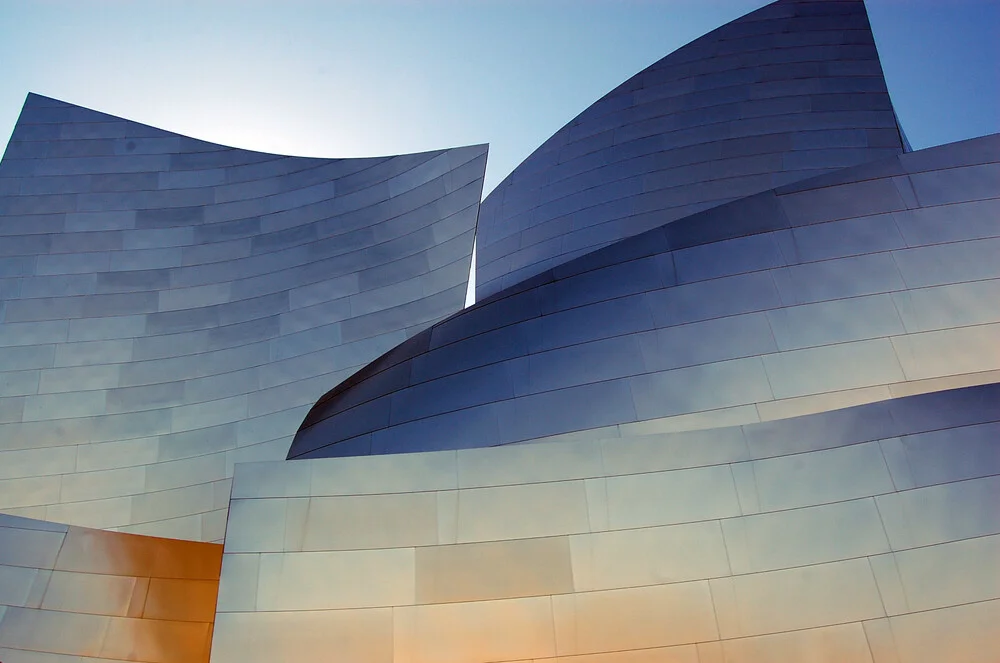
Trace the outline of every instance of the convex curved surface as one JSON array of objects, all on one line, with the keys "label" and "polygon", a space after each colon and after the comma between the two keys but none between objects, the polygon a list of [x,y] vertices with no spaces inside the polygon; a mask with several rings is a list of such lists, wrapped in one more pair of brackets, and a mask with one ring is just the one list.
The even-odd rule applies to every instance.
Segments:
[{"label": "convex curved surface", "polygon": [[288,458],[392,453],[515,443],[568,434],[576,437],[681,430],[769,420],[957,386],[997,381],[1000,361],[1000,136],[996,135],[906,154],[779,188],[679,220],[576,259],[485,300],[409,340],[318,401],[295,438]]},{"label": "convex curved surface", "polygon": [[903,148],[863,0],[779,0],[728,24],[675,51],[614,89],[551,137],[510,174],[483,202],[477,249],[477,298],[482,298],[592,250],[708,208],[818,174],[898,154]]},{"label": "convex curved surface", "polygon": [[263,154],[213,145],[43,97],[29,95],[0,167],[0,450],[0,511],[72,524],[203,540],[223,539],[232,465],[241,460],[281,459],[310,404],[340,380],[426,326],[460,309],[464,302],[486,157],[485,145],[372,159],[310,159]]},{"label": "convex curved surface", "polygon": [[241,464],[236,468],[212,658],[219,663],[264,663],[286,657],[303,663],[325,661],[334,649],[343,659],[382,663],[482,663],[503,661],[569,663],[800,663],[986,663],[1000,650],[1000,509],[1000,384],[924,394],[778,421],[690,432],[384,456]]}]

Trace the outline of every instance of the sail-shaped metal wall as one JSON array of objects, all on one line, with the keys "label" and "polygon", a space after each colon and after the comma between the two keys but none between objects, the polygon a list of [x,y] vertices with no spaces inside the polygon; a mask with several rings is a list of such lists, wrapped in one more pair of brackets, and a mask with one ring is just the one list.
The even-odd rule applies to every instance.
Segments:
[{"label": "sail-shaped metal wall", "polygon": [[[215,538],[228,514],[220,573],[218,546],[0,517],[0,657],[7,663],[122,660],[181,663],[210,657],[218,663],[361,661],[368,663],[993,663],[1000,648],[1000,442],[1000,134],[915,152],[903,149],[860,0],[780,0],[680,50],[609,94],[534,154],[487,200],[483,301],[435,324],[460,298],[482,179],[483,147],[373,160],[328,162],[258,155],[200,143],[33,96],[0,169],[3,311],[0,389],[0,509],[53,518],[130,518],[128,527]],[[356,360],[396,346],[335,387]],[[300,401],[321,385],[332,389],[306,414]],[[273,459],[302,415],[287,461]],[[221,574],[214,625],[205,611]]]},{"label": "sail-shaped metal wall", "polygon": [[[212,659],[218,663],[264,663],[280,659],[320,663],[334,650],[344,660],[422,663],[548,662],[552,663],[981,663],[994,661],[1000,649],[1000,509],[1000,388],[994,384],[920,395],[783,420],[699,431],[423,453],[241,464],[236,469],[231,517],[224,556]],[[573,410],[583,418],[594,403],[580,401]]]},{"label": "sail-shaped metal wall", "polygon": [[223,539],[233,462],[282,457],[309,406],[332,385],[424,327],[461,308],[465,296],[486,158],[485,145],[373,159],[309,159],[263,154],[209,144],[33,94],[27,100],[0,167],[0,511],[71,524],[201,540]]},{"label": "sail-shaped metal wall", "polygon": [[863,0],[781,0],[723,26],[670,54],[608,93],[544,143],[504,180],[483,202],[477,245],[477,297],[482,298],[589,251],[705,209],[806,177],[900,153],[903,149]]},{"label": "sail-shaped metal wall", "polygon": [[1000,162],[1000,135],[905,154],[779,188],[678,220],[566,263],[498,294],[416,336],[361,371],[316,404],[295,439],[289,458],[392,453],[515,443],[560,435],[583,436],[690,429],[774,419],[959,385],[997,381],[1000,366]]}]

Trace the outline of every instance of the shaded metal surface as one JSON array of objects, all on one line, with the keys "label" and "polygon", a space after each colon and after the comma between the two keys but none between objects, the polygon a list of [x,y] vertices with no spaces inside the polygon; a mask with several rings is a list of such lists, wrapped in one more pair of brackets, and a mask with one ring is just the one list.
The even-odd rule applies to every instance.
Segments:
[{"label": "shaded metal surface", "polygon": [[592,250],[702,210],[810,176],[902,153],[903,145],[862,0],[780,0],[730,23],[682,47],[618,86],[557,132],[522,163],[483,202],[477,248],[477,296],[478,300]]},{"label": "shaded metal surface", "polygon": [[566,439],[702,428],[780,418],[952,387],[998,381],[1000,358],[1000,135],[910,153],[782,187],[679,220],[581,257],[498,294],[414,337],[361,371],[318,402],[295,437],[289,458],[393,453],[516,443],[560,436]]},{"label": "shaded metal surface", "polygon": [[233,464],[238,461],[283,458],[303,415],[320,395],[358,368],[463,305],[486,158],[485,145],[372,159],[307,159],[249,152],[202,142],[40,96],[29,95],[0,168],[0,510],[59,522],[200,540],[222,540]]},{"label": "shaded metal surface", "polygon": [[195,663],[209,660],[222,557],[222,545],[160,538],[82,528],[0,514],[0,656],[4,662],[39,661],[131,661],[155,663]]},{"label": "shaded metal surface", "polygon": [[990,661],[1000,648],[1000,576],[996,573],[1000,542],[1000,385],[993,384],[908,397],[777,421],[687,432],[394,455],[241,464],[236,467],[212,661],[324,661],[333,648],[347,660],[421,663],[507,661],[680,661],[918,663]]}]

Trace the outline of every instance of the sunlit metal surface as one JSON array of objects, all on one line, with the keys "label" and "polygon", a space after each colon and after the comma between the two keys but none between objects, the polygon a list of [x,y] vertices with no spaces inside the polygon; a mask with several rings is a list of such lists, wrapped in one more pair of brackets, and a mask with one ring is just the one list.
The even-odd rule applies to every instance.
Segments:
[{"label": "sunlit metal surface", "polygon": [[4,515],[0,515],[0,660],[6,662],[131,661],[155,663],[208,663],[222,557],[222,545],[151,537],[82,528]]},{"label": "sunlit metal surface", "polygon": [[452,451],[243,464],[236,466],[212,661],[324,661],[334,649],[348,660],[424,663],[508,661],[681,661],[917,663],[991,661],[1000,649],[1000,573],[1000,384],[924,394],[776,421],[698,431]]},{"label": "sunlit metal surface", "polygon": [[0,167],[0,511],[74,524],[199,540],[222,540],[234,462],[283,458],[307,408],[332,385],[419,330],[463,307],[486,157],[485,145],[374,159],[307,159],[248,152],[202,142],[35,95],[29,95]]}]

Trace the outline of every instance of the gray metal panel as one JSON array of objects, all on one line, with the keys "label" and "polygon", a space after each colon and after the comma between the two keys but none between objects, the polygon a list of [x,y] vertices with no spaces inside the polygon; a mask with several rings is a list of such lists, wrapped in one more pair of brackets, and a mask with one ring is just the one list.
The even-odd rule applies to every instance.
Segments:
[{"label": "gray metal panel", "polygon": [[[388,455],[393,446],[376,447],[372,456],[241,464],[236,467],[214,650],[224,661],[268,661],[305,642],[329,651],[344,640],[329,624],[381,614],[388,625],[367,635],[361,659],[389,661],[401,653],[427,663],[443,660],[543,660],[559,658],[686,660],[794,661],[815,658],[863,663],[878,659],[913,661],[975,660],[996,649],[995,627],[1000,590],[994,567],[1000,550],[1000,466],[990,448],[1000,414],[999,386],[994,384],[740,427],[607,439],[568,437],[546,443]],[[453,422],[466,436],[488,428],[469,413],[491,414],[488,408],[472,408],[465,419],[436,416],[439,435]],[[243,644],[249,628],[267,628],[266,651]],[[562,402],[554,412],[524,409],[534,427],[572,407]],[[909,480],[908,458],[930,471],[920,481],[945,481],[922,487]],[[966,427],[972,404],[993,421]],[[420,448],[435,448],[428,427]],[[902,449],[901,438],[927,442]],[[376,433],[387,444],[397,435]]]},{"label": "gray metal panel", "polygon": [[[670,54],[618,86],[553,135],[508,176],[484,201],[478,242],[477,293],[479,299],[571,259],[576,250],[592,250],[690,214],[693,203],[707,208],[815,174],[900,154],[903,148],[862,1],[848,2],[783,2],[784,13],[765,7],[716,30]],[[816,206],[817,213],[838,215],[857,198],[857,192],[831,191],[829,204]],[[866,184],[860,184],[868,213],[880,210]],[[808,11],[813,24],[804,23],[798,11]],[[884,188],[899,201],[891,181]],[[787,202],[792,212],[799,210],[794,201]],[[992,175],[982,174],[983,187]],[[843,10],[853,12],[845,23]]]},{"label": "gray metal panel", "polygon": [[[917,230],[900,232],[897,220],[933,209],[920,207],[889,213],[902,205],[896,180],[906,166],[934,161],[933,148],[807,180],[700,212],[577,258],[496,294],[418,335],[319,400],[298,434],[309,439],[309,457],[370,452],[354,442],[367,432],[392,441],[392,446],[372,447],[371,453],[492,445],[494,421],[484,417],[484,432],[469,431],[471,412],[491,406],[497,414],[501,444],[572,434],[627,436],[644,432],[711,427],[724,410],[741,423],[821,411],[910,394],[990,381],[990,371],[1000,371],[1000,360],[988,349],[996,337],[995,298],[998,226],[992,207],[979,200],[950,202],[949,233],[928,244],[910,247],[905,239]],[[358,403],[375,398],[393,398],[395,414],[386,428],[342,431],[340,421]],[[408,437],[412,421],[437,421],[436,438]],[[968,148],[982,160],[999,159],[1000,152],[981,151],[974,140]],[[465,424],[451,433],[446,422],[460,412]],[[982,173],[969,163],[964,170],[976,182]],[[288,457],[301,454],[295,441]]]},{"label": "gray metal panel", "polygon": [[[128,466],[145,471],[145,481],[64,469],[46,480],[67,486],[62,498],[0,486],[0,508],[29,508],[83,525],[127,527],[185,538],[221,528],[197,525],[204,514],[226,509],[212,500],[212,482],[224,480],[236,460],[282,458],[307,405],[350,373],[434,321],[462,307],[486,160],[485,145],[375,159],[305,159],[255,153],[199,142],[30,94],[0,169],[3,186],[0,204],[5,241],[0,243],[0,277],[23,277],[23,283],[0,281],[5,303],[0,308],[0,425],[8,426],[0,453],[59,445],[79,447],[160,439],[162,454],[139,458],[124,452],[118,464],[109,450],[101,471]],[[164,496],[139,500],[147,491],[173,490],[174,508]],[[117,508],[96,497],[115,494]],[[52,110],[65,115],[58,125],[51,124]],[[160,461],[187,464],[160,468]]]}]

